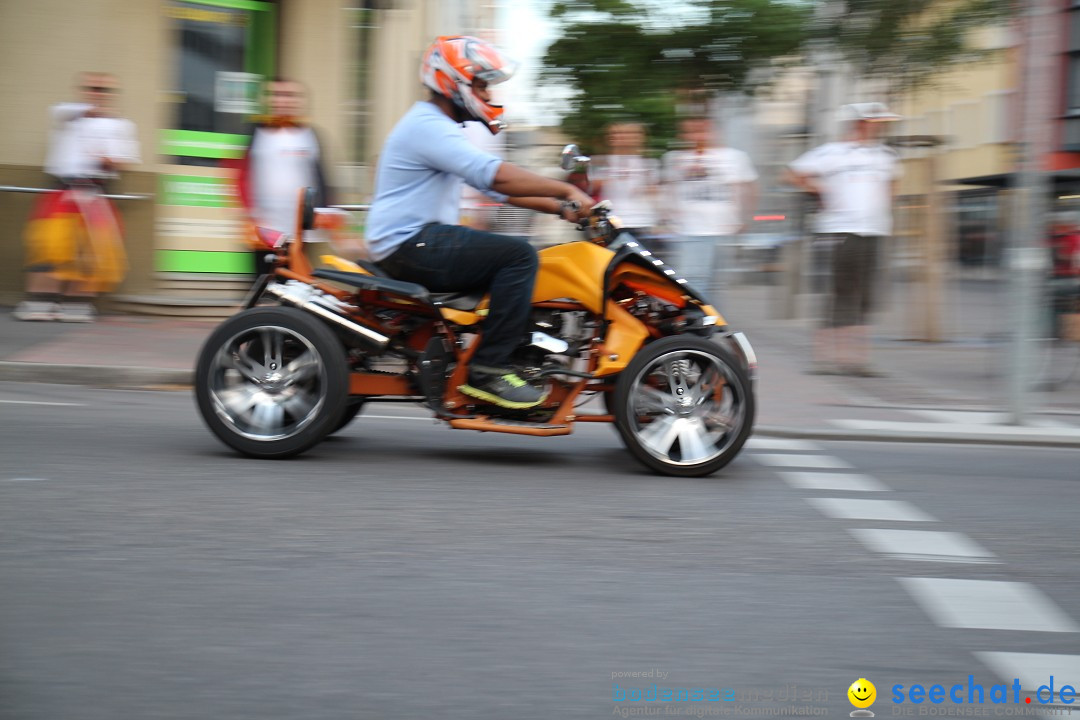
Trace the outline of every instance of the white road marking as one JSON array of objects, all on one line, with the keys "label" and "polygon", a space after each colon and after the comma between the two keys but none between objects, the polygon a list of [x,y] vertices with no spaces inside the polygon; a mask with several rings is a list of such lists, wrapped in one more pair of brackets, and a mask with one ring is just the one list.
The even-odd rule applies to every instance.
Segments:
[{"label": "white road marking", "polygon": [[808,441],[797,439],[762,437],[754,437],[749,438],[745,445],[746,449],[763,450],[793,451],[804,452],[817,452],[821,450],[820,446]]},{"label": "white road marking", "polygon": [[856,519],[910,522],[935,522],[935,518],[925,513],[914,505],[905,501],[838,498],[805,498],[805,500],[828,517],[839,519]]},{"label": "white road marking", "polygon": [[798,489],[867,492],[874,492],[889,491],[888,487],[875,478],[866,475],[858,474],[815,472],[781,471],[777,473],[791,486]]},{"label": "white road marking", "polygon": [[47,480],[44,478],[22,477],[18,477],[12,478],[5,479],[5,482],[43,482]]},{"label": "white road marking", "polygon": [[[1042,700],[1061,700],[1059,693],[1063,685],[1069,685],[1080,693],[1080,656],[1074,655],[1002,652],[984,652],[974,652],[978,659],[1008,684],[1014,679],[1019,679],[1023,691],[1032,694],[1033,698],[1031,705],[1035,706],[1038,701],[1034,696],[1040,686],[1049,685],[1051,676],[1054,677],[1054,699],[1045,689],[1042,694]],[[989,694],[989,688],[984,683],[984,690]],[[1010,689],[1009,700],[1013,700]]]},{"label": "white road marking", "polygon": [[56,402],[39,401],[13,400],[0,399],[0,404],[34,405],[43,406],[74,407],[81,407],[86,405],[84,403]]},{"label": "white road marking", "polygon": [[961,579],[931,578],[896,578],[916,602],[938,626],[956,628],[1049,632],[1080,632],[1080,626],[1067,615],[1049,598],[1030,583]]},{"label": "white road marking", "polygon": [[953,562],[965,562],[982,563],[993,562],[994,554],[963,534],[955,532],[896,529],[883,529],[849,528],[848,532],[871,551],[891,555],[901,559]]},{"label": "white road marking", "polygon": [[[920,415],[938,423],[989,425],[1006,425],[1009,418],[1008,414],[1001,412],[969,411],[954,411],[919,409],[907,411]],[[1065,428],[1074,427],[1066,423],[1053,420],[1036,418],[1031,421],[1033,426],[1052,428]]]},{"label": "white road marking", "polygon": [[841,459],[829,456],[793,454],[753,454],[754,458],[763,464],[775,467],[832,469],[849,469],[853,467]]},{"label": "white road marking", "polygon": [[896,432],[918,432],[930,435],[941,435],[954,436],[960,439],[967,437],[976,438],[1006,436],[1024,436],[1080,439],[1080,427],[1039,427],[1000,425],[954,424],[927,422],[912,422],[845,419],[833,419],[831,423],[844,428],[854,430]]},{"label": "white road marking", "polygon": [[433,421],[437,419],[433,416],[406,416],[402,415],[398,416],[394,415],[371,415],[361,412],[357,419],[373,419],[396,420],[425,421]]}]

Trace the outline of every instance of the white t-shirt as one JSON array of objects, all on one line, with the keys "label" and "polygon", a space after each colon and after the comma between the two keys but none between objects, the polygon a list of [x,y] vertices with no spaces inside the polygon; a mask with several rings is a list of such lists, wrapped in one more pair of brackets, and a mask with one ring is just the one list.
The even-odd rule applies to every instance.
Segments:
[{"label": "white t-shirt", "polygon": [[258,225],[282,232],[293,233],[295,228],[299,188],[316,187],[318,183],[316,164],[319,160],[319,149],[317,137],[310,127],[286,127],[273,129],[259,128],[257,139],[253,143],[251,158],[251,187],[254,219]]},{"label": "white t-shirt", "polygon": [[747,154],[734,148],[708,148],[702,152],[692,151],[671,151],[664,156],[664,178],[676,232],[684,236],[723,236],[735,233],[743,222],[738,193],[739,185],[755,181],[758,176]]},{"label": "white t-shirt", "polygon": [[654,160],[634,155],[610,155],[597,157],[595,169],[590,173],[592,178],[602,183],[601,198],[611,201],[615,213],[626,228],[651,228],[656,226],[655,192],[660,180],[658,163]]},{"label": "white t-shirt", "polygon": [[822,209],[817,216],[817,233],[849,233],[872,236],[889,236],[892,231],[892,182],[901,176],[901,165],[896,151],[882,144],[869,144],[847,141],[828,143],[809,151],[791,163],[791,168],[799,174],[815,176],[822,192]]},{"label": "white t-shirt", "polygon": [[51,108],[53,127],[44,170],[49,174],[59,178],[114,178],[117,174],[103,170],[101,160],[107,158],[126,164],[140,163],[140,154],[135,125],[129,120],[112,117],[84,117],[92,106],[84,104],[62,103]]}]

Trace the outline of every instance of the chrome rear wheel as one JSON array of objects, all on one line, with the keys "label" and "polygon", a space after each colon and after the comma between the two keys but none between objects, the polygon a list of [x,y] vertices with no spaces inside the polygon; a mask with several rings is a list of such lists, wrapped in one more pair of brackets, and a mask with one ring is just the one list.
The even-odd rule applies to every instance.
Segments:
[{"label": "chrome rear wheel", "polygon": [[348,375],[344,350],[338,338],[320,321],[298,309],[257,307],[243,312],[228,320],[210,336],[200,355],[196,376],[196,397],[203,419],[219,438],[241,452],[258,457],[285,457],[302,452],[336,429],[347,401]]}]

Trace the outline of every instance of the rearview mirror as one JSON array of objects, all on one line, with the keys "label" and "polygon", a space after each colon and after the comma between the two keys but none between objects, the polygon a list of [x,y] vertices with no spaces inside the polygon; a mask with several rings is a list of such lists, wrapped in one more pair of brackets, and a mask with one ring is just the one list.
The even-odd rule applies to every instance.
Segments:
[{"label": "rearview mirror", "polygon": [[575,167],[588,164],[592,158],[580,155],[580,150],[576,144],[568,144],[563,150],[561,154],[561,161],[560,165],[563,170],[568,171],[573,170]]}]

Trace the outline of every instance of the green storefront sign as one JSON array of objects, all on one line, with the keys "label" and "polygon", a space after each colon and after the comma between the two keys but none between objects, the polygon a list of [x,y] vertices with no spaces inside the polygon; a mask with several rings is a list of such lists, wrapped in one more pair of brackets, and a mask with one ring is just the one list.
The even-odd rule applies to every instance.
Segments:
[{"label": "green storefront sign", "polygon": [[236,204],[236,196],[234,183],[232,179],[170,174],[159,176],[160,196],[164,205],[196,207],[229,207]]},{"label": "green storefront sign", "polygon": [[249,142],[248,135],[168,129],[161,131],[161,155],[171,156],[233,159],[242,157]]}]

